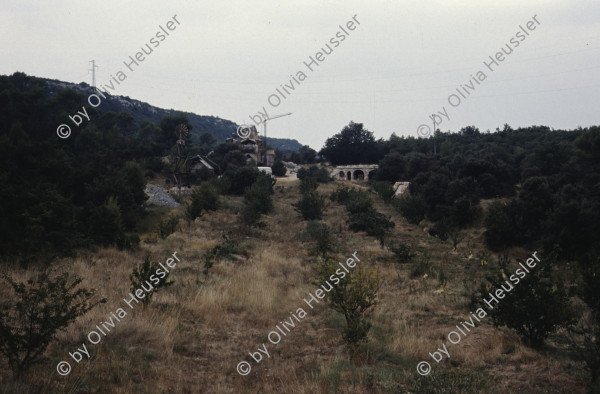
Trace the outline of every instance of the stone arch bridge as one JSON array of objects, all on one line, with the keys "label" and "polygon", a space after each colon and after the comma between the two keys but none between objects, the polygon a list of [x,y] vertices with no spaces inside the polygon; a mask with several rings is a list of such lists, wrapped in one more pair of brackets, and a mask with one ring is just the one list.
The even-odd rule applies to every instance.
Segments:
[{"label": "stone arch bridge", "polygon": [[374,177],[375,172],[378,168],[378,164],[358,164],[354,165],[346,165],[338,166],[334,167],[331,173],[332,177],[337,180],[370,180]]}]

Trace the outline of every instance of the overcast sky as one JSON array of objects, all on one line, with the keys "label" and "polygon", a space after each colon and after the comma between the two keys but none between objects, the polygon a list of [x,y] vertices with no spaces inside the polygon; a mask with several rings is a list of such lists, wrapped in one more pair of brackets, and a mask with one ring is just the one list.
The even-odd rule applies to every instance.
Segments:
[{"label": "overcast sky", "polygon": [[[270,117],[292,111],[292,115],[268,122],[269,137],[292,138],[319,150],[326,138],[338,132],[351,121],[361,122],[378,137],[388,138],[393,131],[399,135],[417,135],[417,126],[431,123],[429,114],[446,111],[438,128],[455,131],[469,124],[492,131],[506,123],[512,126],[547,125],[554,128],[574,128],[600,124],[600,4],[599,0],[488,1],[484,0],[358,1],[279,1],[127,1],[56,1],[50,2],[1,0],[0,27],[0,75],[20,71],[36,76],[91,84],[90,59],[97,61],[97,86],[103,86],[121,70],[126,77],[113,92],[161,107],[221,117],[242,124],[264,107]],[[124,64],[161,31],[160,25],[169,32],[131,72]],[[485,64],[513,38],[520,44],[490,71]],[[312,72],[304,64],[328,43],[333,50]],[[522,42],[516,35],[535,15],[538,22]],[[306,79],[291,82],[295,90],[281,88],[301,71]],[[330,40],[338,33],[346,38],[334,48]],[[277,88],[286,96],[279,104],[273,95]],[[354,17],[359,22],[351,32],[346,25]],[[475,88],[467,95],[461,86],[470,84]],[[450,98],[459,87],[465,97]],[[479,70],[486,74],[483,81],[476,80]],[[166,26],[175,17],[179,25]]]}]

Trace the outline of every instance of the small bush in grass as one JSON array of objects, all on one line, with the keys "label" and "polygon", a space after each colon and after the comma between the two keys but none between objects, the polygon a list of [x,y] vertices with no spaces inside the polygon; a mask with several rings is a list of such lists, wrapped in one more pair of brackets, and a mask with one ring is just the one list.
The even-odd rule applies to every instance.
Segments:
[{"label": "small bush in grass", "polygon": [[[142,302],[145,306],[151,304],[151,299],[155,292],[160,288],[167,287],[173,284],[173,282],[168,280],[170,273],[168,272],[164,272],[158,262],[150,262],[150,255],[146,255],[144,262],[135,267],[130,277],[131,285],[131,291],[132,293],[144,286],[144,290],[148,287],[151,291],[146,291],[146,295],[142,300]],[[155,274],[158,268],[162,273],[163,271],[165,275],[162,279],[159,274]],[[158,283],[149,279],[153,275],[156,279],[160,279]]]},{"label": "small bush in grass", "polygon": [[249,167],[229,168],[223,174],[222,178],[223,185],[227,187],[227,194],[239,195],[243,195],[247,188],[251,186],[261,174],[257,167]]},{"label": "small bush in grass", "polygon": [[174,233],[177,229],[180,217],[178,216],[169,216],[171,217],[161,219],[157,226],[157,232],[159,236],[163,239],[167,238],[170,234]]},{"label": "small bush in grass", "polygon": [[319,167],[315,165],[311,165],[308,169],[300,168],[297,173],[297,177],[301,180],[307,178],[313,178],[319,183],[327,183],[332,180],[328,170],[324,167]]},{"label": "small bush in grass", "polygon": [[201,217],[204,211],[217,210],[219,206],[219,193],[217,188],[211,183],[206,182],[201,185],[193,189],[190,202],[186,204],[185,216],[188,221],[192,221],[199,217]]},{"label": "small bush in grass", "polygon": [[316,171],[315,176],[316,178],[319,183],[328,183],[332,181],[332,178],[328,170],[325,167],[321,167]]},{"label": "small bush in grass", "polygon": [[264,224],[260,221],[261,215],[270,213],[274,208],[272,198],[274,181],[269,175],[263,174],[258,176],[256,180],[244,193],[244,206],[241,211],[241,222],[250,226],[262,227]]},{"label": "small bush in grass", "polygon": [[412,251],[410,247],[406,244],[402,242],[395,242],[388,246],[389,248],[394,254],[397,262],[401,263],[405,263],[411,261],[415,255]]},{"label": "small bush in grass", "polygon": [[338,186],[338,188],[331,194],[330,198],[332,201],[336,201],[341,204],[345,204],[356,191],[356,189],[350,187],[344,186]]},{"label": "small bush in grass", "polygon": [[[377,296],[380,285],[380,279],[377,272],[373,270],[365,268],[359,264],[359,265],[341,279],[337,285],[332,285],[332,289],[329,293],[327,300],[332,308],[343,314],[346,320],[346,327],[344,331],[343,338],[345,342],[350,348],[354,355],[356,348],[359,343],[367,340],[367,335],[370,329],[371,325],[366,319],[368,312],[378,303]],[[329,281],[331,276],[336,276],[336,270],[340,267],[334,260],[326,260],[320,264],[319,271],[320,277],[323,282]]]},{"label": "small bush in grass", "polygon": [[385,203],[389,203],[394,195],[394,191],[393,186],[390,182],[384,181],[373,181],[372,186],[373,190],[382,198]]},{"label": "small bush in grass", "polygon": [[347,210],[351,214],[370,212],[373,208],[373,202],[370,196],[364,192],[360,191],[354,191],[344,204]]},{"label": "small bush in grass", "polygon": [[230,240],[224,234],[225,241],[221,243],[210,249],[204,253],[202,258],[204,262],[204,274],[207,275],[209,270],[215,263],[224,258],[233,259],[231,255],[242,252],[237,242]]},{"label": "small bush in grass", "polygon": [[57,332],[64,329],[78,318],[86,313],[99,303],[105,303],[105,298],[96,302],[90,302],[96,291],[83,288],[76,289],[81,282],[79,278],[71,278],[68,273],[57,274],[50,270],[39,274],[25,283],[16,282],[6,274],[1,274],[12,289],[15,296],[14,300],[3,300],[0,306],[0,353],[7,358],[9,366],[12,370],[14,378],[17,379],[33,365],[41,360],[46,349],[55,337]]},{"label": "small bush in grass", "polygon": [[325,255],[333,250],[334,244],[334,237],[332,233],[330,228],[324,223],[316,221],[308,221],[307,224],[306,231],[309,237],[316,241],[316,252],[321,255]]},{"label": "small bush in grass", "polygon": [[262,175],[259,176],[253,184],[248,188],[244,194],[244,199],[246,203],[250,203],[260,214],[267,214],[273,211],[274,206],[271,195],[274,194],[273,187],[273,179],[268,175]]},{"label": "small bush in grass", "polygon": [[448,219],[444,218],[437,222],[429,229],[428,233],[432,236],[438,237],[440,240],[445,241],[448,239],[449,235],[455,227],[453,225]]},{"label": "small bush in grass", "polygon": [[296,203],[292,204],[295,208],[295,210],[301,214],[304,220],[317,220],[322,218],[325,208],[326,208],[325,197],[320,195],[317,191],[313,190],[303,194],[300,200]]},{"label": "small bush in grass", "polygon": [[394,222],[390,221],[385,215],[371,209],[370,211],[357,213],[350,216],[350,229],[356,232],[360,231],[364,231],[369,235],[377,238],[382,246],[384,245],[385,237],[388,234],[389,230],[395,226]]},{"label": "small bush in grass", "polygon": [[415,374],[413,392],[417,393],[438,394],[452,394],[456,393],[467,394],[476,394],[488,392],[490,387],[494,385],[495,378],[490,377],[487,373],[453,369],[449,370],[437,369],[427,376]]},{"label": "small bush in grass", "polygon": [[489,312],[496,327],[505,325],[519,333],[532,348],[540,348],[549,334],[555,331],[558,327],[573,323],[573,315],[568,297],[561,280],[552,277],[552,265],[547,262],[538,265],[516,284],[502,272],[487,278],[488,283],[482,283],[478,296],[480,306],[483,299],[490,300],[489,294],[502,286],[510,291],[504,291],[505,295],[501,302],[492,304],[493,308]]},{"label": "small bush in grass", "polygon": [[272,171],[273,175],[278,177],[282,177],[286,175],[287,170],[283,162],[279,160],[278,160],[276,161],[275,161],[272,167]]},{"label": "small bush in grass", "polygon": [[397,209],[408,222],[412,224],[417,224],[424,219],[428,209],[428,206],[426,202],[422,197],[418,195],[414,196],[408,195],[410,196],[405,196],[397,200],[396,205],[395,203]]},{"label": "small bush in grass", "polygon": [[261,212],[260,203],[254,202],[249,202],[243,205],[241,210],[240,217],[242,223],[248,226],[260,227],[264,227],[265,223],[261,222],[260,220],[262,216]]},{"label": "small bush in grass", "polygon": [[304,194],[311,191],[316,191],[318,187],[318,183],[315,178],[305,178],[300,181],[300,191],[303,195]]},{"label": "small bush in grass", "polygon": [[424,277],[425,275],[430,276],[434,275],[433,266],[430,259],[429,254],[424,254],[419,256],[417,260],[414,264],[410,273],[410,277],[413,278]]}]

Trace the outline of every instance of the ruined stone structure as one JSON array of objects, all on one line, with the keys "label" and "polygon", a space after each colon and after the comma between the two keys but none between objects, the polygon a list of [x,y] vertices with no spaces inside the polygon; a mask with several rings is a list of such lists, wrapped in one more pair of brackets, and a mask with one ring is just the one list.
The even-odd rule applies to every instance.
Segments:
[{"label": "ruined stone structure", "polygon": [[355,165],[347,165],[337,166],[332,170],[331,174],[334,179],[345,180],[371,180],[375,173],[378,168],[378,164],[357,164]]},{"label": "ruined stone structure", "polygon": [[255,126],[242,126],[235,132],[233,132],[231,137],[226,139],[226,142],[230,142],[238,144],[248,160],[252,160],[257,163],[269,167],[273,165],[275,158],[275,152],[271,149],[265,151],[263,138],[259,134]]}]

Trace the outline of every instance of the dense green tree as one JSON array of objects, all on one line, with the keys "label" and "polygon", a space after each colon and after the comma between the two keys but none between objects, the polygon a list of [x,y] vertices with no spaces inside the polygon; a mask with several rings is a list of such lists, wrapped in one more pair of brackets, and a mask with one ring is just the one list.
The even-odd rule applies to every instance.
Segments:
[{"label": "dense green tree", "polygon": [[281,160],[276,160],[273,165],[272,167],[272,171],[274,176],[282,177],[286,175],[287,170],[285,166]]},{"label": "dense green tree", "polygon": [[205,132],[201,134],[200,135],[198,141],[198,150],[201,155],[205,155],[207,154],[214,149],[215,145],[217,141],[216,140],[210,132]]},{"label": "dense green tree", "polygon": [[301,162],[297,164],[312,164],[316,162],[316,158],[317,152],[313,149],[308,146],[309,145],[305,145],[300,148],[298,153],[299,153],[301,161]]},{"label": "dense green tree", "polygon": [[372,132],[365,129],[362,123],[358,123],[350,122],[349,125],[345,126],[341,132],[327,139],[323,148],[319,153],[334,165],[353,164],[357,164],[361,163],[366,164],[376,162],[380,159],[377,150],[376,142]]}]

